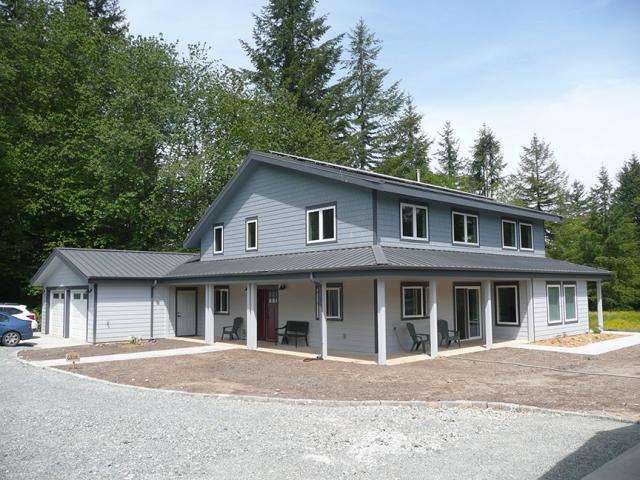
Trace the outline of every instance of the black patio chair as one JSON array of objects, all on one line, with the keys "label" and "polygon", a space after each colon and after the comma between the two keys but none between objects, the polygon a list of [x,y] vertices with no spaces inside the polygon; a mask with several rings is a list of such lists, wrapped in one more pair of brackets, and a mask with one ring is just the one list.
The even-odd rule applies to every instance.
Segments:
[{"label": "black patio chair", "polygon": [[440,346],[444,342],[446,342],[447,346],[450,346],[452,342],[457,342],[460,349],[461,345],[461,338],[460,331],[454,330],[448,328],[448,321],[441,319],[437,321],[437,327],[439,342]]},{"label": "black patio chair", "polygon": [[235,335],[236,340],[241,340],[239,332],[243,325],[243,317],[236,317],[233,322],[233,326],[224,326],[222,331],[221,340],[224,340],[225,335],[228,335],[230,340],[233,340]]},{"label": "black patio chair", "polygon": [[406,325],[410,336],[413,342],[413,344],[410,350],[411,352],[416,351],[416,353],[421,346],[424,354],[426,354],[426,345],[430,343],[430,338],[429,334],[420,334],[416,333],[415,326],[410,321]]}]

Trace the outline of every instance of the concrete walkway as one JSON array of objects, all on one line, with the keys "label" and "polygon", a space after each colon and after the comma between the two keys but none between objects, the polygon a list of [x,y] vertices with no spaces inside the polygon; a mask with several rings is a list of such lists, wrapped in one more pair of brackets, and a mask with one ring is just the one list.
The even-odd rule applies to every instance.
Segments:
[{"label": "concrete walkway", "polygon": [[582,479],[583,480],[636,480],[640,479],[640,443],[621,455],[615,458]]},{"label": "concrete walkway", "polygon": [[609,340],[601,341],[578,347],[558,347],[554,346],[526,344],[522,345],[515,345],[515,348],[563,353],[568,353],[586,355],[598,355],[607,353],[632,346],[640,345],[640,333],[624,332],[612,332],[606,331],[602,333],[620,334],[620,338]]},{"label": "concrete walkway", "polygon": [[[78,363],[87,364],[142,359],[200,354],[233,349],[238,348],[243,348],[229,344],[217,343],[213,345],[205,345],[201,347],[192,347],[162,350],[158,350],[117,354],[83,357]],[[58,359],[35,361],[24,361],[32,365],[42,367],[50,367],[61,366],[71,364],[68,361],[64,359]]]}]

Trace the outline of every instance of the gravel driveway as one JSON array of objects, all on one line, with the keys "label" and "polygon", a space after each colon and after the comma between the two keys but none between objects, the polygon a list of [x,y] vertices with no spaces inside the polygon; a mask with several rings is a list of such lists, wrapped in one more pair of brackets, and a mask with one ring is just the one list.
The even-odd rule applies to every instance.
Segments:
[{"label": "gravel driveway", "polygon": [[122,479],[181,478],[195,479],[224,478],[359,478],[578,479],[640,441],[640,425],[593,418],[538,413],[468,410],[437,410],[416,406],[337,406],[329,404],[291,404],[202,397],[130,388],[105,384],[19,363],[14,350],[0,348],[3,426],[0,435],[0,478],[51,479],[115,478]]}]

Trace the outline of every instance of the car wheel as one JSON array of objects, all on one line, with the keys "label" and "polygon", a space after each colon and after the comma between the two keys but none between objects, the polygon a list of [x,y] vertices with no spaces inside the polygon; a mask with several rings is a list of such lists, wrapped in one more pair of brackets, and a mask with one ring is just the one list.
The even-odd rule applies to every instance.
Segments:
[{"label": "car wheel", "polygon": [[13,347],[17,346],[19,343],[21,339],[21,337],[19,333],[14,331],[9,331],[11,332],[6,332],[2,337],[2,344],[6,346]]}]

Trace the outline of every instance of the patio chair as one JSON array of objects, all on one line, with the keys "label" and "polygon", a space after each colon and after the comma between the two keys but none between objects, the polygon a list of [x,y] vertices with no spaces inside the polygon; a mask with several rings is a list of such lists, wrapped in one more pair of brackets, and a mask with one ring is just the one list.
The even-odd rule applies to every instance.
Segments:
[{"label": "patio chair", "polygon": [[301,321],[288,321],[284,326],[276,329],[276,345],[278,341],[278,338],[282,337],[281,344],[289,344],[290,340],[294,338],[296,349],[298,345],[298,338],[304,339],[307,346],[309,345],[308,338],[309,322]]},{"label": "patio chair", "polygon": [[224,340],[225,335],[228,335],[230,340],[233,340],[235,335],[236,340],[241,340],[239,332],[242,327],[243,323],[243,317],[236,317],[233,322],[233,326],[224,326],[222,331],[221,340]]},{"label": "patio chair", "polygon": [[448,321],[441,319],[437,321],[437,329],[439,341],[439,345],[446,341],[448,347],[453,342],[457,342],[460,349],[461,343],[460,332],[457,330],[453,330],[448,328]]},{"label": "patio chair", "polygon": [[413,342],[413,344],[410,350],[411,352],[416,351],[416,353],[421,346],[424,354],[426,354],[426,347],[428,343],[429,345],[430,340],[430,336],[427,334],[420,334],[416,333],[415,326],[410,321],[406,325],[410,336]]}]

